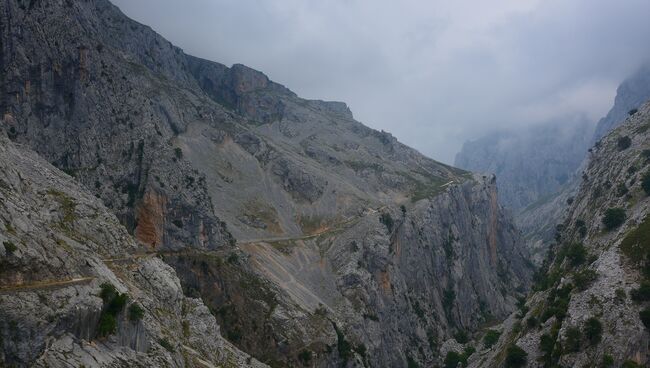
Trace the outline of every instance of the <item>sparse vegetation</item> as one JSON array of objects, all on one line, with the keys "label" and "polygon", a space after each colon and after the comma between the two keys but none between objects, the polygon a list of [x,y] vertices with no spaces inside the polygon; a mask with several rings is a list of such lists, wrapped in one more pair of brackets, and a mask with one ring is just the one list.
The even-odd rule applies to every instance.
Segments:
[{"label": "sparse vegetation", "polygon": [[175,351],[174,347],[173,346],[169,341],[167,338],[162,338],[158,341],[161,346],[171,353],[174,353]]},{"label": "sparse vegetation", "polygon": [[620,208],[610,208],[605,211],[604,216],[602,220],[604,226],[607,231],[610,231],[618,227],[624,223],[626,219],[626,214],[624,209]]},{"label": "sparse vegetation", "polygon": [[642,322],[647,329],[650,329],[650,307],[648,307],[639,312],[639,315]]},{"label": "sparse vegetation", "polygon": [[527,353],[517,345],[511,345],[507,350],[505,362],[505,368],[517,368],[524,367],[527,362]]},{"label": "sparse vegetation", "polygon": [[312,352],[308,350],[304,349],[299,353],[298,358],[301,361],[302,365],[306,366],[309,365],[310,362],[312,358]]},{"label": "sparse vegetation", "polygon": [[489,349],[490,348],[495,344],[497,343],[501,335],[501,331],[492,330],[488,330],[484,336],[483,339],[483,343],[485,347]]},{"label": "sparse vegetation", "polygon": [[632,290],[630,294],[632,300],[639,302],[649,301],[650,299],[650,281],[646,280],[642,280],[640,284],[639,288],[635,289]]},{"label": "sparse vegetation", "polygon": [[469,356],[475,352],[475,349],[472,347],[468,347],[462,352],[464,353],[460,353],[453,351],[449,351],[445,357],[443,364],[445,368],[456,368],[459,364],[463,367],[466,367]]},{"label": "sparse vegetation", "polygon": [[181,159],[183,156],[183,152],[181,148],[177,147],[175,149],[174,147],[174,152],[176,159]]},{"label": "sparse vegetation", "polygon": [[636,108],[634,108],[628,111],[628,115],[631,116],[635,115],[638,111],[638,109]]},{"label": "sparse vegetation", "polygon": [[389,213],[386,212],[381,214],[379,219],[381,223],[385,226],[389,234],[392,233],[394,225],[394,221]]},{"label": "sparse vegetation", "polygon": [[597,272],[591,269],[586,269],[576,273],[573,278],[574,283],[577,289],[583,291],[587,289],[592,282],[596,280],[598,276]]},{"label": "sparse vegetation", "polygon": [[641,182],[641,186],[644,191],[647,194],[645,195],[650,195],[650,171],[648,172],[646,172],[642,177]]},{"label": "sparse vegetation", "polygon": [[582,335],[580,331],[577,327],[568,327],[565,333],[565,337],[563,345],[564,347],[564,351],[569,353],[576,352],[580,351]]},{"label": "sparse vegetation", "polygon": [[340,358],[344,361],[348,361],[351,356],[353,352],[352,345],[346,340],[345,336],[341,330],[340,330],[336,324],[333,324],[335,331],[337,335],[337,348]]},{"label": "sparse vegetation", "polygon": [[107,336],[115,332],[117,328],[117,317],[123,310],[128,300],[128,295],[126,294],[119,293],[113,285],[109,283],[103,283],[100,287],[100,296],[104,303],[104,306],[100,318],[98,329],[98,336]]},{"label": "sparse vegetation", "polygon": [[624,137],[619,137],[617,141],[617,147],[619,151],[622,151],[630,147],[632,142],[631,143],[631,139],[627,136],[622,136]]},{"label": "sparse vegetation", "polygon": [[622,363],[621,368],[642,368],[642,366],[632,360],[627,360]]},{"label": "sparse vegetation", "polygon": [[466,344],[469,340],[467,333],[464,331],[457,331],[459,332],[455,333],[454,337],[457,342],[461,344]]},{"label": "sparse vegetation", "polygon": [[13,242],[9,241],[4,241],[3,243],[5,250],[7,254],[13,254],[17,249],[17,247]]},{"label": "sparse vegetation", "polygon": [[608,368],[613,366],[614,365],[614,361],[613,357],[609,354],[604,354],[601,362],[600,367],[604,368]]},{"label": "sparse vegetation", "polygon": [[128,312],[129,320],[133,322],[137,322],[141,320],[143,318],[144,314],[144,309],[139,305],[135,303],[134,303],[129,306]]},{"label": "sparse vegetation", "polygon": [[585,262],[587,253],[586,249],[583,244],[579,243],[572,243],[567,246],[566,251],[566,256],[571,266],[575,267],[580,265]]},{"label": "sparse vegetation", "polygon": [[590,317],[586,322],[584,329],[584,334],[587,339],[591,345],[597,345],[601,341],[603,329],[602,323],[595,317]]}]

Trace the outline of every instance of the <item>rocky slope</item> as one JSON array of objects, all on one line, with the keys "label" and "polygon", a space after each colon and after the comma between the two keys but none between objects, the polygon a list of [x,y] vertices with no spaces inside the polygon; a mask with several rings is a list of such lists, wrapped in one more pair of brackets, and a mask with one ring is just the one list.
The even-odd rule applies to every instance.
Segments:
[{"label": "rocky slope", "polygon": [[[264,366],[235,348],[221,337],[217,323],[201,300],[184,297],[176,272],[154,255],[134,257],[140,247],[99,200],[84,190],[71,178],[53,167],[33,153],[13,145],[3,135],[0,139],[0,260],[0,362],[4,366],[66,367],[73,366],[106,366],[115,367],[148,366],[182,367],[189,366]],[[129,296],[124,305],[117,308],[103,298],[102,285],[112,285],[118,292]]]},{"label": "rocky slope", "polygon": [[494,349],[481,351],[473,356],[471,366],[498,366],[510,355],[523,355],[520,350],[511,347],[516,345],[527,354],[527,366],[536,367],[571,366],[575,367],[646,366],[650,363],[648,351],[650,321],[648,277],[648,262],[650,254],[650,244],[647,237],[650,220],[650,104],[646,104],[623,124],[605,137],[593,148],[583,181],[557,237],[558,241],[543,271],[537,279],[536,291],[529,296],[518,314],[512,316],[502,325],[500,338]]},{"label": "rocky slope", "polygon": [[607,115],[599,121],[596,127],[593,139],[594,143],[606,135],[624,121],[628,115],[647,101],[650,100],[650,64],[646,64],[635,73],[629,77],[618,87],[614,105]]},{"label": "rocky slope", "polygon": [[45,159],[71,175],[109,207],[146,253],[158,253],[177,273],[186,295],[201,298],[216,318],[225,337],[239,348],[273,366],[435,365],[454,334],[460,341],[490,320],[508,315],[514,308],[515,296],[527,289],[530,278],[518,235],[498,204],[494,178],[473,175],[426,158],[386,133],[372,130],[355,121],[345,103],[304,100],[259,72],[238,64],[230,68],[186,55],[147,27],[130,20],[107,1],[6,1],[0,2],[0,108],[4,113],[2,123],[10,138],[32,148]]},{"label": "rocky slope", "polygon": [[585,156],[590,145],[593,125],[581,118],[552,122],[537,126],[492,133],[478,140],[466,142],[455,158],[455,165],[466,170],[496,174],[501,202],[516,213],[533,204],[553,195],[572,179]]}]

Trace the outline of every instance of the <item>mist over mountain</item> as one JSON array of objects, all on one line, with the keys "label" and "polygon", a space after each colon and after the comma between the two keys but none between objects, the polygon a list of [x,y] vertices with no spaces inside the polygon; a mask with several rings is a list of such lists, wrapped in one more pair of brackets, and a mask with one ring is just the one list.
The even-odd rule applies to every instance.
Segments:
[{"label": "mist over mountain", "polygon": [[583,160],[591,143],[594,126],[586,117],[568,117],[559,121],[547,122],[528,128],[494,132],[478,140],[466,142],[456,157],[455,165],[466,170],[496,174],[501,203],[516,212],[539,200],[556,192],[576,175],[576,171]]}]

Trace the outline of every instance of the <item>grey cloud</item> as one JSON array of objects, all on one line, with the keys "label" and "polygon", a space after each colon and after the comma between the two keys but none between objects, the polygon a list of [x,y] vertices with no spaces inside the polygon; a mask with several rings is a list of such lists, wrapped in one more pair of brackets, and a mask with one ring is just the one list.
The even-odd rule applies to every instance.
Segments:
[{"label": "grey cloud", "polygon": [[647,20],[650,4],[647,0],[475,0],[447,1],[331,0],[112,0],[128,15],[152,27],[189,53],[227,64],[240,62],[260,70],[304,97],[346,101],[360,121],[374,128],[390,131],[401,140],[431,157],[450,163],[464,140],[476,138],[487,132],[512,126],[520,127],[582,114],[595,121],[610,107],[618,83],[642,63],[650,59],[650,24]]}]

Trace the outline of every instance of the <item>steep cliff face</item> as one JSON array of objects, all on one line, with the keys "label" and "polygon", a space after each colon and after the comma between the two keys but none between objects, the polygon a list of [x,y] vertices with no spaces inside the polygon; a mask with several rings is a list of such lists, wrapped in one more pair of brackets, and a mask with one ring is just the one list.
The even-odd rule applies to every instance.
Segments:
[{"label": "steep cliff face", "polygon": [[[274,366],[308,366],[437,364],[447,339],[476,331],[481,324],[510,313],[517,294],[526,290],[529,279],[518,236],[498,205],[493,178],[478,177],[428,159],[385,132],[374,131],[355,121],[344,103],[304,100],[259,72],[241,65],[230,67],[188,56],[148,28],[130,20],[105,0],[36,2],[10,0],[0,3],[0,53],[2,125],[11,139],[31,147],[51,163],[70,174],[113,211],[142,248],[127,258],[140,259],[146,252],[158,254],[177,272],[185,294],[202,299],[220,324],[225,337],[241,349]],[[182,329],[169,327],[168,334],[181,334]]]},{"label": "steep cliff face", "polygon": [[545,268],[538,278],[535,292],[530,295],[518,316],[512,315],[504,325],[499,344],[493,350],[475,355],[474,366],[498,366],[506,356],[507,347],[516,345],[528,354],[528,367],[575,366],[619,366],[625,362],[629,366],[647,366],[650,362],[648,351],[650,320],[648,306],[648,264],[650,248],[647,237],[650,211],[650,104],[645,104],[622,125],[608,134],[594,147],[581,185],[557,237],[558,243],[554,247]]},{"label": "steep cliff face", "polygon": [[[113,367],[152,366],[178,367],[215,365],[264,366],[235,348],[221,337],[217,323],[201,300],[185,297],[174,271],[153,255],[134,256],[140,249],[116,218],[93,196],[77,185],[73,179],[51,166],[35,154],[12,144],[4,137],[0,137],[0,304],[0,363],[7,366],[61,367],[66,366],[109,366]],[[112,285],[116,291],[129,297],[120,305],[115,299],[108,301],[101,285]]]}]

